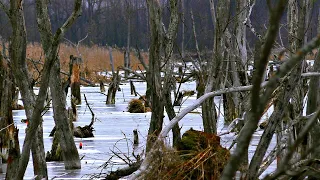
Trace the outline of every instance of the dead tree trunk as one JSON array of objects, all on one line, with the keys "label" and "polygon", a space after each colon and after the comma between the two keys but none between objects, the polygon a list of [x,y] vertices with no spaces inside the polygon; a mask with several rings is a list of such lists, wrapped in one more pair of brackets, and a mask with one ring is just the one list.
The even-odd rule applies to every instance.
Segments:
[{"label": "dead tree trunk", "polygon": [[[227,27],[227,19],[229,16],[229,7],[230,1],[218,1],[218,3],[215,10],[214,0],[211,0],[210,3],[212,17],[215,28],[214,31],[214,40],[213,55],[212,59],[208,63],[208,76],[206,84],[205,93],[211,92],[212,91],[218,89],[221,81],[221,76],[219,75],[222,71],[222,59],[223,47],[222,47],[224,40],[224,33]],[[215,107],[214,99],[210,98],[203,103],[202,108],[202,114],[204,130],[206,132],[216,134],[217,130],[217,115]]]},{"label": "dead tree trunk", "polygon": [[[171,56],[172,56],[174,40],[175,41],[178,24],[178,2],[174,0],[170,0],[170,10],[171,10],[169,27],[167,33],[166,31],[161,18],[162,15],[160,2],[155,0],[147,0],[147,4],[149,15],[149,20],[151,35],[151,40],[149,54],[149,67],[147,73],[147,98],[151,98],[151,107],[152,111],[151,120],[148,133],[148,137],[146,150],[149,151],[161,130],[162,130],[163,120],[164,107],[166,103],[168,107],[167,111],[172,112],[173,109],[171,100],[167,100],[163,103],[164,94],[171,98],[171,93],[170,88],[166,88],[169,84],[165,84],[162,88],[161,77],[161,52],[163,47],[165,56],[164,62],[170,63]],[[175,134],[176,138],[180,138],[180,134]],[[176,114],[171,114],[170,116],[174,117]],[[168,78],[171,78],[170,72]]]},{"label": "dead tree trunk", "polygon": [[100,80],[100,92],[105,92],[105,87],[103,81]]},{"label": "dead tree trunk", "polygon": [[131,95],[137,96],[137,93],[134,85],[132,81],[130,79],[130,89]]},{"label": "dead tree trunk", "polygon": [[[8,162],[7,179],[11,179],[15,176],[15,172],[14,167],[19,161],[20,152],[19,143],[16,132],[14,126],[13,118],[12,113],[12,95],[14,91],[11,90],[15,87],[13,81],[14,81],[10,64],[10,62],[6,60],[2,57],[2,53],[0,51],[0,130],[1,128],[0,135],[0,153],[4,155],[0,159],[0,166],[1,166],[3,162]],[[2,167],[0,167],[0,172],[2,171]]]},{"label": "dead tree trunk", "polygon": [[112,82],[109,85],[107,97],[106,102],[106,104],[115,104],[115,102],[116,92],[117,92],[119,88],[120,82],[119,70],[117,70],[117,73],[114,73],[112,78]]},{"label": "dead tree trunk", "polygon": [[[22,96],[27,118],[29,119],[29,124],[27,129],[22,151],[22,153],[19,159],[19,166],[15,168],[16,172],[16,175],[14,179],[23,179],[27,165],[28,165],[30,154],[30,149],[32,149],[33,162],[36,179],[48,179],[45,159],[43,142],[42,121],[41,117],[48,87],[51,67],[57,58],[58,46],[61,39],[66,31],[80,14],[81,0],[75,1],[74,11],[73,13],[64,25],[56,31],[51,48],[50,54],[46,54],[46,60],[42,72],[40,89],[37,98],[35,98],[30,76],[29,76],[26,63],[26,33],[23,10],[23,1],[12,1],[10,3],[10,11],[1,3],[0,4],[8,16],[12,26],[12,36],[10,46],[10,59],[12,62],[13,71]],[[41,3],[45,1],[37,1],[37,3]],[[49,28],[51,32],[51,27],[49,27]]]},{"label": "dead tree trunk", "polygon": [[81,100],[80,85],[80,66],[83,62],[81,58],[75,57],[72,54],[70,57],[70,72],[71,76],[70,80],[71,92],[71,98],[72,100],[76,105],[81,104]]},{"label": "dead tree trunk", "polygon": [[[30,121],[24,143],[23,153],[19,159],[19,166],[12,169],[15,176],[16,177],[12,179],[23,179],[24,173],[28,163],[30,154],[30,149],[32,149],[33,162],[34,166],[34,172],[38,179],[47,178],[47,171],[45,159],[44,155],[43,134],[42,135],[41,117],[40,115],[43,108],[44,98],[42,102],[42,97],[45,96],[47,85],[44,80],[42,87],[42,90],[40,90],[39,97],[36,102],[30,77],[28,73],[27,66],[25,61],[26,57],[26,33],[23,10],[23,1],[10,1],[10,10],[3,5],[2,7],[6,13],[10,20],[12,28],[12,34],[9,52],[10,59],[12,63],[12,72],[13,72],[18,86],[21,92],[26,113],[27,117]],[[43,74],[43,78],[47,78],[49,77]]]},{"label": "dead tree trunk", "polygon": [[13,127],[13,129],[10,140],[9,152],[7,162],[7,168],[6,177],[5,179],[9,180],[13,180],[16,178],[16,174],[15,173],[19,165],[20,153],[19,139],[18,137],[19,129]]},{"label": "dead tree trunk", "polygon": [[[307,110],[306,114],[308,115],[316,111],[320,103],[320,95],[318,91],[320,85],[320,81],[319,77],[313,77],[310,79],[308,96],[307,103]],[[308,147],[311,148],[318,140],[320,136],[320,127],[319,123],[315,123],[313,128],[312,128],[310,133],[308,135]],[[313,70],[315,72],[319,72],[320,70],[320,48],[318,48],[318,52],[314,61]],[[320,158],[320,152],[319,148],[316,148],[315,151],[311,152],[311,158],[318,159]],[[318,33],[320,33],[320,13],[318,16]],[[308,178],[315,180],[318,178],[314,176],[309,176]],[[315,165],[314,167],[315,169],[319,169],[319,165]]]},{"label": "dead tree trunk", "polygon": [[[125,62],[124,67],[131,69],[130,68],[130,45],[131,29],[131,14],[130,12],[126,12],[128,13],[127,21],[128,19],[127,24],[127,45],[126,49]],[[125,71],[125,78],[127,78],[129,74],[129,71]],[[128,9],[130,8],[128,4],[127,7],[128,5],[127,11],[131,11]]]},{"label": "dead tree trunk", "polygon": [[161,61],[160,53],[162,44],[162,20],[161,16],[162,16],[160,4],[157,0],[147,0],[147,5],[149,13],[149,20],[151,37],[150,38],[149,63],[149,70],[147,73],[147,82],[149,86],[147,90],[147,98],[151,98],[151,106],[152,112],[150,124],[148,134],[147,145],[146,150],[149,151],[152,145],[162,128],[163,121],[164,105],[162,100],[161,89],[161,77],[160,73]]},{"label": "dead tree trunk", "polygon": [[[69,127],[69,121],[67,121],[68,117],[66,109],[66,97],[63,90],[60,75],[60,64],[59,57],[54,56],[54,62],[52,65],[50,73],[50,87],[52,95],[52,101],[54,114],[54,118],[56,126],[56,130],[55,137],[56,141],[53,145],[58,144],[61,148],[62,155],[66,169],[80,169],[81,165],[78,152],[73,138],[73,134]],[[48,5],[48,1],[39,0],[37,3],[37,21],[41,39],[42,46],[44,51],[48,57],[53,50],[54,52],[54,43],[58,43],[54,37],[51,32],[51,26],[49,18],[49,14],[47,9]],[[72,99],[74,95],[74,98],[81,104],[81,97],[79,97],[80,93],[79,71],[81,60],[82,59],[73,57],[70,59],[72,66],[71,83]]]}]

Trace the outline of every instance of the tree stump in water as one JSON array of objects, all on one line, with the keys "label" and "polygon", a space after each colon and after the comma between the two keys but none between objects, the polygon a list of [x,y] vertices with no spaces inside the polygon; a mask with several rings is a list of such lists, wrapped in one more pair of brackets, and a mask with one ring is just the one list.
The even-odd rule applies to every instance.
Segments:
[{"label": "tree stump in water", "polygon": [[132,81],[130,79],[130,85],[131,95],[133,95],[137,96],[136,88],[135,87]]},{"label": "tree stump in water", "polygon": [[134,143],[133,143],[135,146],[139,144],[139,138],[137,129],[134,129],[133,132],[134,139]]},{"label": "tree stump in water", "polygon": [[100,79],[100,92],[105,92],[105,89],[104,84]]},{"label": "tree stump in water", "polygon": [[80,84],[80,64],[84,63],[83,62],[81,58],[75,57],[72,54],[70,57],[70,62],[69,67],[71,76],[70,80],[71,92],[71,99],[74,99],[74,102],[76,105],[81,104]]},{"label": "tree stump in water", "polygon": [[19,140],[18,135],[19,131],[17,128],[13,127],[12,130],[12,138],[10,141],[9,153],[7,161],[6,179],[13,179],[16,177],[17,167],[19,166],[20,154]]},{"label": "tree stump in water", "polygon": [[94,129],[93,127],[87,125],[83,127],[77,126],[74,130],[74,136],[79,138],[83,138],[94,137],[93,133]]},{"label": "tree stump in water", "polygon": [[[53,161],[63,161],[62,153],[61,150],[59,142],[60,137],[60,133],[57,133],[59,132],[55,130],[55,126],[54,128],[54,133],[55,131],[54,135],[53,142],[52,146],[51,151],[47,151],[46,157],[46,161],[48,162]],[[52,131],[50,134],[51,135]]]},{"label": "tree stump in water", "polygon": [[115,72],[113,75],[112,80],[112,81],[109,86],[107,97],[106,104],[115,104],[115,99],[116,93],[119,88],[120,82],[119,69],[116,74]]}]

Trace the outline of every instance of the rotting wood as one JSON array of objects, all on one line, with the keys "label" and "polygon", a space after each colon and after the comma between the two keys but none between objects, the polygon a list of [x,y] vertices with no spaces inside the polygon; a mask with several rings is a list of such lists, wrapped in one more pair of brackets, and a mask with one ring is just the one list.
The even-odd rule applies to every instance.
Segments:
[{"label": "rotting wood", "polygon": [[83,62],[81,58],[71,55],[70,58],[70,65],[69,63],[70,68],[70,72],[71,76],[70,80],[71,92],[71,100],[72,98],[74,102],[76,106],[77,105],[81,104],[81,100],[80,85],[80,66]]},{"label": "rotting wood", "polygon": [[115,104],[115,100],[116,92],[118,91],[120,83],[120,79],[121,77],[119,75],[119,68],[116,73],[113,73],[112,81],[109,85],[108,91],[107,95],[106,104]]}]

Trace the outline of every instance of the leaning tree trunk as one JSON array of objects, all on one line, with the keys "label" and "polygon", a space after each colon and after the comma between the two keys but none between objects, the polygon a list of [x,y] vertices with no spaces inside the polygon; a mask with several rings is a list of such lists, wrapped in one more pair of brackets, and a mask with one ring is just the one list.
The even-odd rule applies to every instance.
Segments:
[{"label": "leaning tree trunk", "polygon": [[[9,51],[10,60],[12,61],[12,67],[15,78],[18,86],[20,90],[24,105],[26,113],[27,118],[30,122],[24,144],[28,148],[24,148],[24,150],[29,153],[24,153],[19,159],[19,170],[16,166],[15,170],[14,168],[16,177],[13,179],[22,179],[25,171],[26,166],[29,160],[30,148],[32,149],[32,153],[34,168],[34,172],[38,179],[47,178],[47,168],[45,160],[44,148],[43,141],[43,131],[40,119],[35,119],[31,117],[34,115],[35,99],[35,97],[30,77],[27,70],[27,66],[25,61],[26,57],[26,33],[24,17],[23,10],[23,1],[15,1],[11,0],[10,3],[10,10],[7,14],[10,20],[12,28],[12,34],[10,46]],[[31,134],[28,132],[31,127],[33,131]],[[44,105],[39,101],[38,107]],[[32,140],[30,136],[32,133]]]},{"label": "leaning tree trunk", "polygon": [[[50,87],[52,95],[52,100],[54,115],[54,119],[56,127],[55,139],[58,139],[59,144],[61,148],[63,158],[66,169],[80,169],[81,165],[78,152],[73,138],[73,132],[70,130],[69,125],[68,117],[66,109],[66,98],[64,92],[62,88],[62,84],[60,74],[60,62],[58,57],[54,56],[54,63],[51,68],[50,75]],[[42,1],[37,1],[37,11],[38,21],[37,21],[41,39],[42,46],[46,55],[50,55],[50,51],[53,51],[52,46],[53,48],[54,38],[51,32],[51,26],[47,9],[48,5],[48,1],[44,1],[40,0]],[[80,92],[79,81],[79,73],[77,74],[81,61],[81,58],[71,58],[72,67],[71,82],[71,86],[77,90],[72,89],[72,96],[74,95],[73,92],[77,91],[76,94],[80,96]],[[76,97],[76,99],[81,101],[81,97]]]}]

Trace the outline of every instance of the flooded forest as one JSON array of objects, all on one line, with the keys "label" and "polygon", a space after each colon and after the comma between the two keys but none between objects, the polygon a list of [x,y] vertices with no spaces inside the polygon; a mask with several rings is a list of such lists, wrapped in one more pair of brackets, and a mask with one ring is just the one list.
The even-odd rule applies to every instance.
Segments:
[{"label": "flooded forest", "polygon": [[162,180],[199,179],[208,180],[303,179],[320,180],[320,53],[320,1],[316,0],[89,0],[0,0],[0,179],[14,180],[93,179],[129,179]]}]

